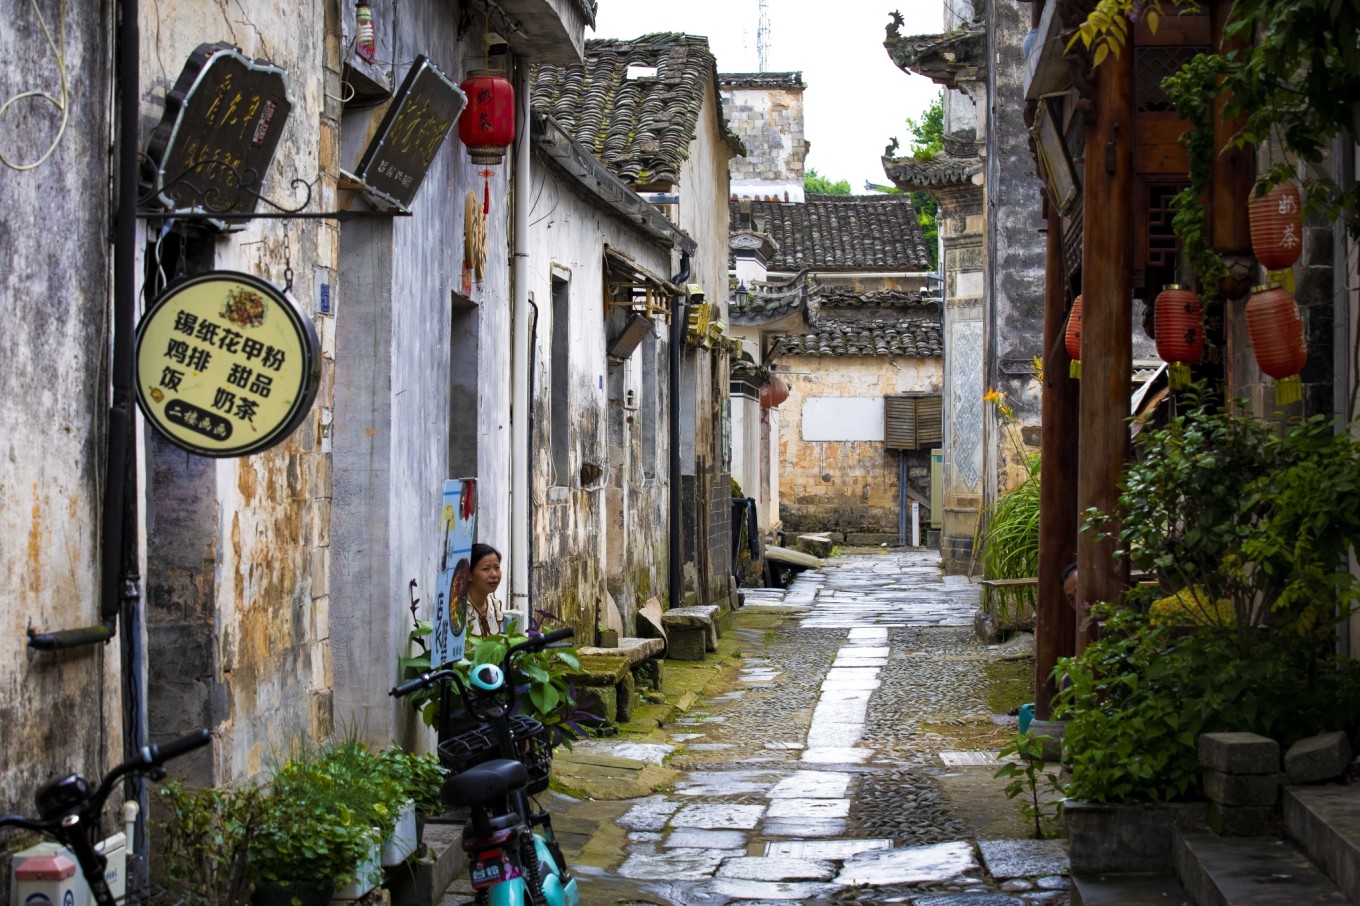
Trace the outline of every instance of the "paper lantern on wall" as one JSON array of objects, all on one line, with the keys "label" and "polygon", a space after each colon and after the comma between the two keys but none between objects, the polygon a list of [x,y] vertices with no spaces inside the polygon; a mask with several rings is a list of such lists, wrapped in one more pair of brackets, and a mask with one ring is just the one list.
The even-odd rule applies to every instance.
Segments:
[{"label": "paper lantern on wall", "polygon": [[1081,350],[1082,314],[1083,298],[1079,294],[1075,299],[1068,319],[1065,336],[1065,346],[1071,360],[1069,368],[1069,376],[1075,379],[1081,379]]},{"label": "paper lantern on wall", "polygon": [[[473,70],[459,87],[467,97],[467,104],[459,119],[459,138],[467,146],[472,163],[486,167],[503,163],[506,151],[515,139],[515,100],[513,87],[501,70]],[[484,179],[483,214],[489,213],[490,192],[489,181],[494,172],[483,168],[480,172]]]},{"label": "paper lantern on wall", "polygon": [[1275,380],[1275,401],[1277,405],[1287,405],[1301,400],[1301,384],[1299,375],[1307,360],[1307,347],[1301,315],[1294,295],[1277,285],[1256,286],[1246,308],[1246,318],[1257,363],[1262,371]]},{"label": "paper lantern on wall", "polygon": [[1202,361],[1205,342],[1203,313],[1198,296],[1179,285],[1173,284],[1165,287],[1155,300],[1155,336],[1158,355],[1168,363],[1168,383],[1174,389],[1182,389],[1189,385],[1191,377],[1190,366]]},{"label": "paper lantern on wall", "polygon": [[780,378],[773,375],[768,382],[759,388],[759,402],[763,409],[776,408],[788,399],[790,390],[787,384]]},{"label": "paper lantern on wall", "polygon": [[1293,182],[1285,182],[1258,198],[1253,198],[1249,204],[1250,235],[1254,254],[1260,264],[1271,271],[1292,267],[1299,259],[1302,249],[1302,221],[1299,186]]}]

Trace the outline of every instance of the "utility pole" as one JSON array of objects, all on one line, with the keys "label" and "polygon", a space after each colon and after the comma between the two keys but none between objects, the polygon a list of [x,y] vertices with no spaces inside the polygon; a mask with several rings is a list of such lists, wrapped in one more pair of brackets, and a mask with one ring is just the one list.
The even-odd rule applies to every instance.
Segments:
[{"label": "utility pole", "polygon": [[768,12],[768,0],[759,0],[759,14],[757,32],[758,70],[763,73],[767,71],[770,28]]}]

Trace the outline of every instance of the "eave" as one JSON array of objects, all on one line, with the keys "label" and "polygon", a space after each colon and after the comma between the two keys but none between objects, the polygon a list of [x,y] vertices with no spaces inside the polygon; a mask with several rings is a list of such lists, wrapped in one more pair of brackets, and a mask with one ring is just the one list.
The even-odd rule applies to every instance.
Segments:
[{"label": "eave", "polygon": [[883,43],[892,61],[905,72],[922,75],[948,89],[958,90],[961,82],[979,82],[986,78],[986,30],[984,24],[976,23],[946,34],[937,34],[903,37],[895,34],[895,26],[890,27],[888,39]]}]

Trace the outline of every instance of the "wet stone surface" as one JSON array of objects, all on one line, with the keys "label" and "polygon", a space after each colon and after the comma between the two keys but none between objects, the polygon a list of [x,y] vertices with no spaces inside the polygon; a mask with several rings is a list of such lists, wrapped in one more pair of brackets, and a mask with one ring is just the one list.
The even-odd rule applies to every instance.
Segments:
[{"label": "wet stone surface", "polygon": [[[631,750],[679,772],[669,791],[632,802],[609,832],[622,835],[600,848],[618,855],[608,867],[582,870],[582,906],[641,904],[699,906],[756,906],[792,903],[948,906],[1067,906],[1066,860],[1059,843],[1036,847],[1024,839],[977,842],[978,830],[953,809],[941,750],[998,750],[1013,731],[992,721],[982,671],[993,658],[971,635],[978,588],[963,578],[942,576],[935,551],[878,551],[845,555],[800,575],[789,589],[745,589],[745,613],[760,614],[760,630],[734,624],[745,657],[729,688],[696,703],[661,736],[675,751],[645,748]],[[771,615],[785,622],[769,631]]]}]

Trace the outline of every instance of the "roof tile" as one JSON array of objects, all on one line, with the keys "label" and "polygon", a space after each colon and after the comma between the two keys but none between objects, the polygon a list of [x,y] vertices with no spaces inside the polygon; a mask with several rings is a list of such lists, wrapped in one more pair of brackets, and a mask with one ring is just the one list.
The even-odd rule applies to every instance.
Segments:
[{"label": "roof tile", "polygon": [[931,259],[924,243],[914,209],[908,197],[899,195],[837,196],[809,194],[804,202],[735,201],[730,204],[734,229],[740,225],[741,205],[749,204],[753,221],[777,243],[778,250],[769,267],[779,271],[810,269],[818,271],[890,271],[917,272],[931,269]]}]

